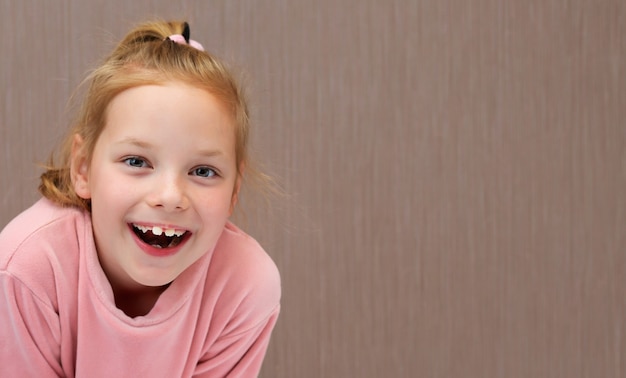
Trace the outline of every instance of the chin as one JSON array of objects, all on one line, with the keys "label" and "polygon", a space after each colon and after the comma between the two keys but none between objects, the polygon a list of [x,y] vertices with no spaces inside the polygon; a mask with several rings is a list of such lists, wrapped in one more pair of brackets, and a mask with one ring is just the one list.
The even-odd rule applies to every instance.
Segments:
[{"label": "chin", "polygon": [[132,280],[138,284],[147,287],[160,287],[168,285],[180,275],[180,273],[176,274],[152,273],[147,274],[129,274]]}]

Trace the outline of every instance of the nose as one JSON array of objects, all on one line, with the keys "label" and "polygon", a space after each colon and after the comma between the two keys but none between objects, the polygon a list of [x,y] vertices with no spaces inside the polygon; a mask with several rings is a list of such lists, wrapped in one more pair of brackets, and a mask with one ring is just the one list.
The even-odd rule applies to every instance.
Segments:
[{"label": "nose", "polygon": [[186,193],[185,180],[175,175],[170,175],[165,174],[159,175],[158,179],[153,182],[147,201],[151,207],[156,207],[171,212],[184,210],[188,208],[189,204],[189,200]]}]

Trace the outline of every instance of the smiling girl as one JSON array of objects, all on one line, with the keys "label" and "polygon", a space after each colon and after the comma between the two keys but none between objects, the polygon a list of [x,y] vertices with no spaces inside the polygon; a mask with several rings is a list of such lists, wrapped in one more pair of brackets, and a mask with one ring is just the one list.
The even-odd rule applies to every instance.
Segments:
[{"label": "smiling girl", "polygon": [[226,67],[189,37],[189,25],[177,22],[157,22],[140,25],[129,33],[100,67],[88,77],[89,87],[77,120],[62,147],[58,164],[52,163],[42,176],[40,190],[44,197],[12,221],[0,235],[0,369],[3,376],[22,377],[86,376],[91,377],[252,377],[258,374],[280,307],[280,279],[275,265],[257,242],[230,222],[244,174],[255,175],[248,160],[248,116],[246,103],[238,86]]}]

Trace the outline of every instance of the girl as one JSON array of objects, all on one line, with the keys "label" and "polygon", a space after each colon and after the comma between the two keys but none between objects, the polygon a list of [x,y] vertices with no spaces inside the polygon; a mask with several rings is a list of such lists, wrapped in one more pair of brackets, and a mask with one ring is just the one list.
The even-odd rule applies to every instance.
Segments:
[{"label": "girl", "polygon": [[140,25],[128,34],[99,68],[88,77],[89,86],[77,119],[61,151],[59,164],[51,163],[41,178],[40,190],[44,197],[14,220],[0,233],[0,372],[6,377],[219,377],[224,376],[247,377],[257,376],[279,311],[280,281],[276,266],[256,241],[228,221],[235,207],[244,172],[258,176],[247,161],[248,117],[246,102],[227,68],[189,37],[189,25],[177,22],[157,22]]}]

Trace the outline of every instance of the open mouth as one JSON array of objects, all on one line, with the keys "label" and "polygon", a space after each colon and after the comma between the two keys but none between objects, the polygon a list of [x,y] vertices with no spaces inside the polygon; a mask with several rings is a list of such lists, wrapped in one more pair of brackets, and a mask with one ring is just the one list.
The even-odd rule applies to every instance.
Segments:
[{"label": "open mouth", "polygon": [[166,248],[172,248],[178,246],[190,233],[190,232],[183,230],[168,228],[163,228],[156,226],[144,226],[135,224],[131,224],[133,230],[137,237],[145,243],[154,247],[163,249]]}]

